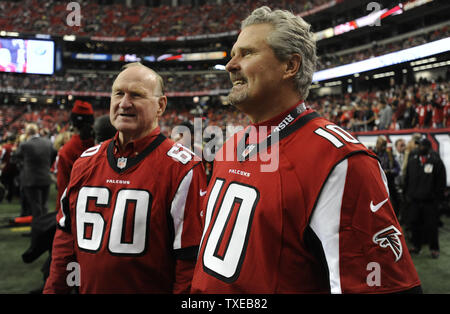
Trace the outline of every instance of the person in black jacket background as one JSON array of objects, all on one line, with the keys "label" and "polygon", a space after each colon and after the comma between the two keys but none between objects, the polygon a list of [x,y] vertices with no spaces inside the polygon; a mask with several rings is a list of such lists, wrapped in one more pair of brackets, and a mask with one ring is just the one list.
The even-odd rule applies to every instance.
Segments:
[{"label": "person in black jacket background", "polygon": [[443,199],[446,186],[446,172],[445,167],[438,153],[432,150],[431,143],[428,139],[424,138],[419,141],[418,150],[410,156],[407,164],[404,189],[406,198],[410,201],[409,215],[409,223],[411,230],[411,239],[413,247],[410,251],[412,253],[419,253],[421,249],[422,244],[428,242],[432,258],[439,258],[439,241],[438,236],[439,210],[439,204]]},{"label": "person in black jacket background", "polygon": [[54,161],[57,155],[57,151],[53,147],[53,145],[49,138],[39,136],[39,127],[34,123],[29,123],[24,130],[27,136],[27,140],[20,144],[15,154],[15,158],[23,163],[23,171],[21,175],[21,180],[24,190],[24,196],[31,210],[32,215],[34,220],[41,215],[45,215],[48,211],[47,203],[52,181],[50,174],[50,168]]}]

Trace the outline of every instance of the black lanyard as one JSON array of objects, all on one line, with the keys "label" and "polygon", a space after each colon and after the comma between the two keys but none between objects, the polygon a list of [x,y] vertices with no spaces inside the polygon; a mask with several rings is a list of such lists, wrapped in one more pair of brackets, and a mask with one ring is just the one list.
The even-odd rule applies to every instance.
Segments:
[{"label": "black lanyard", "polygon": [[299,127],[292,130],[291,125],[306,109],[304,102],[302,102],[286,115],[283,119],[273,131],[269,134],[265,140],[257,144],[246,144],[247,140],[249,137],[252,127],[248,127],[243,136],[241,140],[237,146],[237,160],[242,162],[248,159],[259,151],[260,151],[261,147],[268,148],[272,143],[272,134],[278,132],[279,134],[278,140],[285,137],[293,132],[294,130],[303,125],[310,120],[318,116],[316,113],[313,115],[307,115],[308,119],[298,119],[295,124]]}]

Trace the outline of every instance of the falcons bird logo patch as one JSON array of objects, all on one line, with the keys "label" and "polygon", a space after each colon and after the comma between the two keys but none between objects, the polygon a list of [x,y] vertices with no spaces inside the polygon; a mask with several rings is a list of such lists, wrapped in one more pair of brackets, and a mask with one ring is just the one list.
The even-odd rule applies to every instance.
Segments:
[{"label": "falcons bird logo patch", "polygon": [[373,237],[373,242],[379,245],[383,248],[389,247],[393,252],[396,258],[395,261],[396,262],[401,258],[402,254],[402,245],[399,237],[401,233],[397,228],[392,225],[376,233]]}]

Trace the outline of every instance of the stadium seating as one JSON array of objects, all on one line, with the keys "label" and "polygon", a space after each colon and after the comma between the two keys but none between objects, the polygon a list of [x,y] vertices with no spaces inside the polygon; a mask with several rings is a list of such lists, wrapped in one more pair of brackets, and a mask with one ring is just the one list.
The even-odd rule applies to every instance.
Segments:
[{"label": "stadium seating", "polygon": [[[217,49],[229,51],[241,21],[252,9],[268,3],[263,0],[249,1],[208,1],[203,5],[190,6],[180,5],[175,7],[164,5],[153,7],[140,4],[129,6],[113,1],[80,1],[82,20],[81,26],[69,26],[66,19],[69,12],[65,2],[54,1],[21,0],[17,1],[0,1],[0,31],[10,31],[28,35],[46,34],[56,38],[72,34],[81,40],[73,42],[63,42],[63,70],[50,76],[35,75],[31,76],[6,73],[0,73],[0,136],[5,139],[11,134],[21,133],[25,122],[37,122],[51,134],[67,127],[68,118],[67,111],[73,99],[83,97],[90,99],[95,105],[97,116],[108,111],[110,89],[116,74],[122,63],[72,60],[71,54],[84,49],[90,52],[145,51],[154,49],[160,53],[202,52]],[[162,123],[164,133],[170,133],[172,126],[201,115],[206,123],[219,125],[248,123],[245,116],[227,107],[219,108],[219,104],[232,86],[226,71],[212,70],[214,60],[201,63],[154,62],[150,64],[161,74],[165,82],[165,91],[169,98],[169,105]],[[415,108],[422,104],[427,95],[435,95],[440,101],[449,95],[448,72],[437,85],[430,80],[419,85],[415,82],[398,83],[390,87],[374,85],[368,90],[343,90],[338,94],[319,95],[313,87],[308,101],[311,106],[336,123],[352,131],[371,131],[376,124],[362,128],[358,116],[363,106],[367,104],[376,116],[378,109],[377,98],[386,98],[395,112],[391,126],[392,130],[405,128],[402,118],[407,101]],[[366,43],[344,39],[338,44],[329,44],[326,40],[318,42],[319,57],[317,70],[322,70],[408,48],[450,36],[449,23],[429,23],[426,28],[406,29],[382,40]],[[277,8],[287,9],[300,14],[311,23],[315,32],[362,16],[367,10],[351,0],[305,0],[301,1],[283,0],[277,2]],[[386,8],[395,5],[396,1],[385,1]],[[193,113],[196,106],[204,110],[201,114]],[[193,96],[204,97],[206,101],[194,101]],[[143,39],[157,38],[157,45]],[[431,121],[423,127],[439,127]],[[211,36],[206,41],[196,40],[204,36]],[[439,103],[435,101],[427,104],[432,107]],[[226,59],[217,62],[224,64]]]}]

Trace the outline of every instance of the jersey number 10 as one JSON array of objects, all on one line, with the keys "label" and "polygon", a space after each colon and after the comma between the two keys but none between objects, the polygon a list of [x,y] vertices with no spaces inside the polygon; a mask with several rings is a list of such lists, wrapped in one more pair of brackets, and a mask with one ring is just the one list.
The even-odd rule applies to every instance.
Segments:
[{"label": "jersey number 10", "polygon": [[[221,203],[217,205],[219,196],[224,186],[225,180],[221,179],[216,179],[208,201],[204,233],[202,239],[202,243],[205,242],[205,248],[201,257],[205,271],[215,277],[221,280],[229,283],[235,281],[239,276],[241,267],[244,259],[255,209],[259,199],[259,193],[254,187],[235,182],[229,184],[224,193]],[[209,228],[209,234],[205,236]]]},{"label": "jersey number 10", "polygon": [[350,143],[359,144],[360,142],[349,133],[337,125],[331,124],[325,126],[325,129],[320,127],[315,130],[314,133],[326,139],[333,144],[336,148],[340,148],[345,145],[336,135],[337,135],[346,142]]}]

